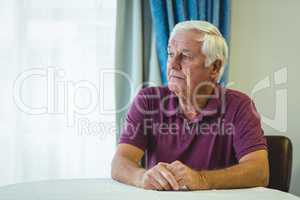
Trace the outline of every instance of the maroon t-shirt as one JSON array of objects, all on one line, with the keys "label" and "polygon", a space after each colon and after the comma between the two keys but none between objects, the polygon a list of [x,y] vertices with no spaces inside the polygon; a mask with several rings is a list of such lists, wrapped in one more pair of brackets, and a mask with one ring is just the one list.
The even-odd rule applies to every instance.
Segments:
[{"label": "maroon t-shirt", "polygon": [[214,93],[209,99],[206,105],[195,119],[191,121],[184,116],[180,109],[179,102],[177,96],[166,87],[153,87],[142,89],[135,98],[128,112],[124,126],[122,130],[119,143],[124,143],[133,145],[145,151],[145,158],[146,168],[151,168],[159,162],[165,162],[169,163],[178,160],[195,170],[208,170],[224,168],[238,163],[238,160],[248,153],[263,149],[267,149],[266,141],[264,137],[259,115],[256,111],[253,101],[246,95],[240,92],[233,90],[224,88],[218,85],[215,89]]}]

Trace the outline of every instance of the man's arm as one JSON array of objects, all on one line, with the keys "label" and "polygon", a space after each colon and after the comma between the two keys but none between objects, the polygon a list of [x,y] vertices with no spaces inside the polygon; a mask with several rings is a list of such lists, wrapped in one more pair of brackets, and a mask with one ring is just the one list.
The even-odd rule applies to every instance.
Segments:
[{"label": "man's arm", "polygon": [[244,156],[240,159],[239,164],[223,169],[218,170],[198,171],[192,169],[185,165],[179,161],[176,161],[172,163],[167,167],[175,176],[177,180],[181,180],[179,181],[180,186],[186,185],[190,190],[217,189],[223,189],[240,188],[264,186],[268,186],[269,174],[269,168],[267,152],[266,150],[259,150],[248,154]]},{"label": "man's arm", "polygon": [[200,171],[199,174],[206,180],[208,184],[211,189],[221,189],[253,187],[257,187],[259,186],[264,187],[268,185],[269,179],[269,171],[268,154],[266,150],[259,150],[248,154],[244,156],[239,160],[239,164],[235,165],[231,167],[219,170],[205,171]]},{"label": "man's arm", "polygon": [[166,163],[159,163],[151,169],[147,170],[143,169],[139,164],[140,161],[144,153],[142,150],[132,145],[126,144],[119,144],[116,152],[112,162],[112,167],[111,174],[112,178],[120,182],[142,188],[146,189],[165,190],[178,190],[179,186],[175,178],[171,172],[166,168]]},{"label": "man's arm", "polygon": [[111,164],[111,174],[112,178],[123,183],[139,187],[140,180],[142,176],[142,175],[146,170],[142,168],[139,164],[140,161],[144,153],[142,150],[132,145],[124,144],[119,144],[118,147]]}]

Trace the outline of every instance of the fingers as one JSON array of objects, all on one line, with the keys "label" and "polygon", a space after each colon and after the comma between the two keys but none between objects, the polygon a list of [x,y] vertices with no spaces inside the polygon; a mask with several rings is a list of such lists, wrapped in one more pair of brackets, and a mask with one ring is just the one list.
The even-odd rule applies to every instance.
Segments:
[{"label": "fingers", "polygon": [[168,169],[174,171],[174,172],[184,169],[185,165],[179,161],[174,161],[174,162],[168,165],[167,166]]},{"label": "fingers", "polygon": [[174,162],[168,165],[167,168],[167,170],[168,168],[173,175],[174,173],[175,178],[179,185],[180,191],[182,188],[186,189],[186,185],[187,185],[185,178],[186,174],[185,175],[186,171],[186,166],[182,163],[179,161],[174,161]]},{"label": "fingers", "polygon": [[187,185],[184,179],[182,179],[178,181],[179,185],[179,189],[182,190],[187,190],[187,188],[188,190]]},{"label": "fingers", "polygon": [[149,176],[149,181],[150,185],[155,186],[153,187],[157,190],[163,190],[163,187],[159,184],[161,183],[157,182],[155,178],[150,175]]},{"label": "fingers", "polygon": [[168,165],[171,166],[175,167],[184,166],[184,164],[180,161],[177,160]]},{"label": "fingers", "polygon": [[158,190],[177,190],[179,189],[179,185],[175,177],[167,168],[168,164],[166,163],[161,163],[163,162],[159,163],[154,167],[147,172],[146,180]]},{"label": "fingers", "polygon": [[154,178],[152,170],[148,170],[143,176],[143,183],[142,187],[145,189],[162,190],[163,190],[163,189],[160,184],[160,183],[156,181],[155,176]]},{"label": "fingers", "polygon": [[185,186],[184,179],[184,170],[181,170],[185,167],[184,166],[181,162],[177,161],[176,161],[171,164],[160,162],[146,173],[145,179],[147,183],[147,188],[151,189],[162,190],[178,190],[184,186]]},{"label": "fingers", "polygon": [[175,177],[177,181],[178,181],[183,178],[184,174],[184,172],[185,166],[181,163],[178,161],[176,161],[167,166],[167,169],[173,174],[174,174]]},{"label": "fingers", "polygon": [[171,190],[171,187],[166,179],[163,177],[159,171],[160,170],[154,170],[152,174],[151,175],[155,180],[155,181],[159,183],[159,185],[163,188],[161,189],[167,190]]},{"label": "fingers", "polygon": [[164,177],[165,181],[166,179],[169,185],[170,183],[170,187],[171,186],[173,190],[177,190],[179,189],[179,185],[176,180],[175,176],[168,170],[166,166],[162,165],[159,165],[158,167],[160,174]]}]

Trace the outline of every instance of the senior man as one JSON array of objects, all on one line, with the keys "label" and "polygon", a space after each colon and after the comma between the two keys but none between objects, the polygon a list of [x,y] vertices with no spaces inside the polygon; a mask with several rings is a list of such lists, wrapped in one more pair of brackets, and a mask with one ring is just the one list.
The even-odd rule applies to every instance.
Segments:
[{"label": "senior man", "polygon": [[[191,190],[238,188],[261,186],[267,186],[269,178],[269,168],[266,143],[263,133],[259,116],[251,99],[246,95],[237,91],[221,87],[218,83],[227,59],[228,50],[226,42],[217,28],[208,22],[202,21],[185,21],[177,24],[171,33],[168,46],[168,87],[153,87],[142,89],[135,98],[128,112],[117,149],[112,162],[112,178],[118,181],[146,189],[161,190],[179,190],[184,188]],[[145,160],[145,166],[139,165],[143,156]]]}]

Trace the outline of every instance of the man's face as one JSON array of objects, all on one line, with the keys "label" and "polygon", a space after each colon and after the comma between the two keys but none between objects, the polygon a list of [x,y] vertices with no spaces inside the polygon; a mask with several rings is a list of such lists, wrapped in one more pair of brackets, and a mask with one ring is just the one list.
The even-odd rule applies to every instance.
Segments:
[{"label": "man's face", "polygon": [[206,87],[200,87],[211,81],[211,75],[212,67],[205,67],[205,60],[206,56],[201,51],[202,44],[201,40],[203,36],[202,32],[194,31],[180,31],[169,41],[168,52],[167,72],[168,78],[168,86],[170,90],[174,92],[177,96],[185,98],[192,97],[190,96],[196,94],[193,92],[201,93],[201,89]]}]

